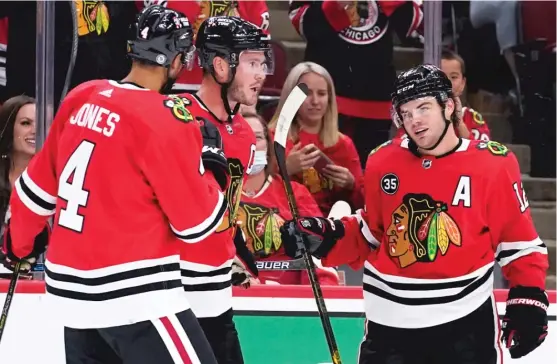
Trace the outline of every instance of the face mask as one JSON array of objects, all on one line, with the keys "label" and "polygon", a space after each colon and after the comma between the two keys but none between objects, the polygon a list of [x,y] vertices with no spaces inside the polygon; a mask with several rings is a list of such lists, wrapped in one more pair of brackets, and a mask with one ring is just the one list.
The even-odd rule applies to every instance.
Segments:
[{"label": "face mask", "polygon": [[267,151],[255,151],[254,160],[254,162],[251,168],[249,175],[255,175],[259,173],[264,170],[264,169],[267,164]]}]

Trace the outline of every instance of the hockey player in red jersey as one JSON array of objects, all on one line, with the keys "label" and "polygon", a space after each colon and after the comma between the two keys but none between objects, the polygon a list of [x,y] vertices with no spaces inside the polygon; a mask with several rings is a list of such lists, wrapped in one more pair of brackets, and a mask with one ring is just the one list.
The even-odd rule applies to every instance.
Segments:
[{"label": "hockey player in red jersey", "polygon": [[[50,216],[54,215],[54,225],[46,258],[46,291],[58,320],[65,326],[66,364],[100,363],[217,363],[214,355],[192,311],[182,289],[179,256],[181,246],[203,244],[203,239],[214,231],[221,222],[226,210],[225,198],[216,184],[209,184],[204,178],[203,140],[197,124],[192,118],[178,117],[170,105],[174,101],[158,92],[170,84],[187,62],[193,48],[192,32],[188,20],[182,14],[155,5],[140,12],[135,27],[135,38],[128,43],[128,53],[133,62],[130,74],[123,81],[97,80],[79,85],[65,98],[56,116],[44,146],[16,182],[11,201],[12,216],[5,246],[10,261],[33,261],[45,247],[33,245],[33,240]],[[225,163],[223,152],[213,148],[212,160],[220,159]]]},{"label": "hockey player in red jersey", "polygon": [[[226,194],[230,212],[216,232],[205,239],[203,244],[182,246],[181,258],[182,280],[186,294],[220,364],[243,363],[239,341],[233,320],[232,303],[232,283],[242,284],[244,279],[231,283],[233,262],[236,254],[240,267],[251,266],[251,274],[256,275],[255,265],[239,229],[236,229],[236,217],[244,179],[250,171],[255,151],[256,138],[251,128],[238,112],[240,104],[251,106],[257,102],[257,96],[267,75],[273,71],[273,61],[268,36],[257,26],[238,17],[210,17],[200,25],[196,39],[196,46],[204,74],[200,89],[195,95],[185,94],[181,95],[189,111],[201,122],[214,124],[222,137],[223,148],[228,160],[230,179]],[[245,278],[246,274],[239,273],[238,277]],[[228,251],[223,251],[222,246],[228,247]]]},{"label": "hockey player in red jersey", "polygon": [[281,230],[283,243],[290,257],[298,257],[304,248],[299,241],[306,240],[309,251],[326,265],[350,264],[354,268],[364,267],[363,287],[367,322],[364,339],[360,346],[359,363],[387,364],[394,363],[413,363],[495,364],[502,362],[499,321],[492,292],[494,261],[498,262],[510,285],[501,338],[514,358],[526,355],[540,345],[547,335],[547,314],[548,300],[544,286],[548,264],[546,248],[534,228],[516,157],[506,146],[495,142],[472,141],[457,137],[455,130],[455,104],[450,81],[436,66],[424,65],[406,71],[398,77],[392,99],[396,112],[396,124],[408,133],[409,138],[389,141],[372,151],[367,163],[365,182],[366,208],[354,216],[337,220],[308,217],[286,222]]}]

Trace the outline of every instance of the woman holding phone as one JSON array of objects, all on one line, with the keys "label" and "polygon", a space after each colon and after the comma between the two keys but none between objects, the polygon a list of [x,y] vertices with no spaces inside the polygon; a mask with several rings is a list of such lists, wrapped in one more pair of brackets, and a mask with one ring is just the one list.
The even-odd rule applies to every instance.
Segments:
[{"label": "woman holding phone", "polygon": [[277,109],[269,125],[270,130],[274,130],[281,110],[287,97],[295,86],[299,83],[305,83],[309,90],[308,96],[300,108],[290,129],[286,150],[287,155],[286,164],[289,175],[295,180],[304,184],[312,194],[317,202],[322,212],[326,216],[334,203],[339,200],[344,200],[350,203],[353,210],[363,208],[363,176],[359,157],[353,142],[349,137],[339,132],[338,127],[338,116],[335,89],[330,75],[326,69],[314,62],[302,62],[292,68],[284,84]]}]

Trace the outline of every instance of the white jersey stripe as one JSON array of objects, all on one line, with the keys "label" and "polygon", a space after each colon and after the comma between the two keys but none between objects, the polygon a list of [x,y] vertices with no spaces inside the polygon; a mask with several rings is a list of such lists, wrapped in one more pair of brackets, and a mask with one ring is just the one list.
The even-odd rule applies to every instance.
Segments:
[{"label": "white jersey stripe", "polygon": [[218,201],[211,215],[198,225],[187,229],[181,230],[176,229],[173,225],[169,225],[176,236],[186,243],[195,243],[205,239],[209,235],[214,232],[221,223],[226,209],[226,201],[223,194],[219,191],[218,196]]},{"label": "white jersey stripe", "polygon": [[45,191],[34,182],[28,174],[27,169],[25,169],[20,177],[21,178],[22,178],[31,191],[40,198],[47,203],[51,204],[55,204],[57,199],[57,197],[50,194]]},{"label": "white jersey stripe", "polygon": [[156,329],[160,336],[167,349],[175,364],[185,364],[181,357],[170,335],[164,325],[159,318],[151,321],[153,325]]},{"label": "white jersey stripe", "polygon": [[15,181],[15,189],[18,196],[25,206],[34,213],[41,216],[49,216],[55,213],[55,204],[52,209],[46,209],[38,204],[33,200],[33,197],[28,195],[24,190],[21,184],[21,176]]},{"label": "white jersey stripe", "polygon": [[493,262],[466,276],[448,279],[428,280],[397,277],[398,281],[395,285],[391,276],[385,275],[376,270],[369,262],[365,262],[364,279],[364,301],[367,320],[390,327],[405,328],[421,328],[434,326],[457,320],[471,313],[483,304],[492,293],[493,285]]},{"label": "white jersey stripe", "polygon": [[493,309],[494,325],[495,330],[494,337],[494,345],[496,353],[496,360],[495,364],[503,364],[503,354],[500,339],[499,341],[501,330],[501,326],[498,314],[496,302],[495,298],[492,293],[491,298],[491,304]]},{"label": "white jersey stripe", "polygon": [[536,247],[531,247],[526,249],[520,250],[512,255],[505,258],[500,258],[498,262],[501,267],[506,265],[515,260],[521,257],[528,255],[532,253],[538,253],[546,255],[548,254],[548,251],[546,247],[534,246]]},{"label": "white jersey stripe", "polygon": [[87,270],[82,270],[67,266],[56,264],[47,259],[46,264],[49,270],[55,273],[70,275],[82,278],[99,278],[114,274],[151,267],[179,262],[179,255],[173,255],[155,259],[148,259],[119,264],[107,267]]},{"label": "white jersey stripe", "polygon": [[111,282],[105,284],[93,285],[79,284],[81,283],[66,282],[53,279],[47,274],[45,276],[45,283],[51,287],[74,292],[78,292],[92,294],[104,293],[153,283],[170,281],[176,278],[176,272],[171,271],[167,272],[161,272],[154,274],[140,276],[128,279]]},{"label": "white jersey stripe", "polygon": [[502,251],[515,250],[520,250],[541,245],[543,242],[538,236],[536,239],[529,241],[504,242],[502,242],[497,246],[495,255],[499,255]]},{"label": "white jersey stripe", "polygon": [[177,315],[169,315],[168,318],[173,327],[176,332],[188,355],[192,363],[193,364],[202,364],[199,358],[195,349],[182,325],[176,316]]}]

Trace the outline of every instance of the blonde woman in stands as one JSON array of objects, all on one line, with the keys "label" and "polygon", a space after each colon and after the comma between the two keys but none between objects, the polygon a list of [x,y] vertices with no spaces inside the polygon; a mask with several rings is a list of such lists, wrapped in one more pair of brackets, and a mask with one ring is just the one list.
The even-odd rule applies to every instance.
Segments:
[{"label": "blonde woman in stands", "polygon": [[[275,163],[272,151],[272,144],[267,127],[266,121],[259,115],[252,113],[245,113],[244,117],[253,130],[257,140],[254,162],[251,171],[243,187],[243,192],[237,220],[244,234],[248,248],[258,261],[267,261],[259,263],[260,267],[258,279],[262,284],[288,284],[299,285],[309,284],[309,279],[301,261],[295,263],[285,254],[279,230],[284,221],[292,218],[282,180],[279,175],[273,174]],[[303,185],[293,182],[293,190],[302,215],[313,213],[322,216],[320,210],[311,194]],[[324,268],[316,261],[318,279],[322,285],[339,285],[337,270],[333,268]]]},{"label": "blonde woman in stands", "polygon": [[[8,206],[11,193],[15,181],[22,173],[25,169],[35,153],[35,139],[36,135],[35,112],[35,101],[33,98],[23,95],[10,98],[1,106],[0,113],[0,220],[1,224],[0,233],[3,236],[5,224],[9,218]],[[6,273],[12,274],[0,265],[0,277],[6,277]],[[0,251],[0,262],[4,262],[4,255]],[[38,237],[45,237],[41,235]]]},{"label": "blonde woman in stands", "polygon": [[287,156],[286,164],[289,174],[296,180],[304,184],[313,195],[323,214],[327,215],[332,205],[339,200],[344,200],[350,203],[353,209],[363,208],[363,176],[359,157],[353,142],[349,137],[339,132],[338,125],[338,116],[335,89],[329,72],[321,66],[312,62],[302,62],[294,67],[290,72],[285,82],[277,109],[268,127],[273,131],[276,127],[277,120],[285,100],[295,86],[302,82],[308,85],[309,91],[308,96],[301,107],[292,124],[286,150]]}]

